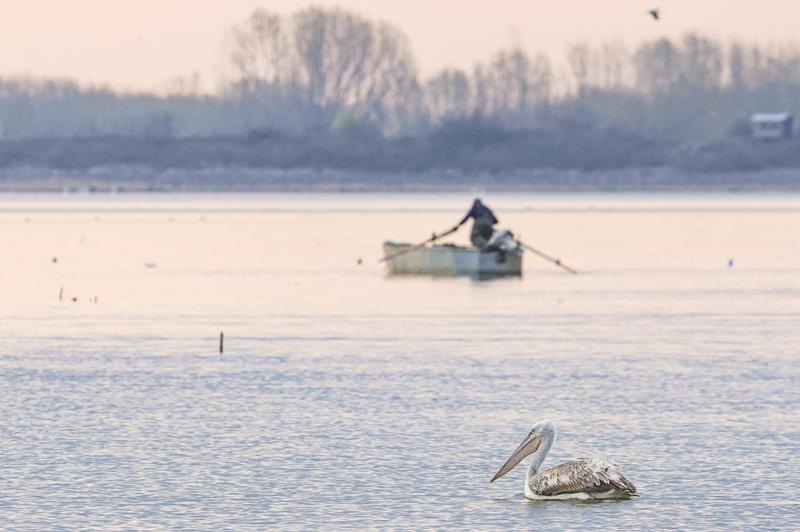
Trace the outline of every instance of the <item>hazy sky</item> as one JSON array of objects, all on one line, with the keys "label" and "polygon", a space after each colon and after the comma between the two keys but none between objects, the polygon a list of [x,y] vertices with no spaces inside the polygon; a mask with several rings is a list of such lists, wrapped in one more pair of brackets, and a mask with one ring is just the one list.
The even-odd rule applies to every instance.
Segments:
[{"label": "hazy sky", "polygon": [[[272,0],[260,2],[252,0],[5,0],[0,16],[0,76],[27,74],[76,78],[84,82],[108,82],[119,88],[147,89],[160,87],[170,78],[199,71],[207,85],[213,85],[222,65],[221,41],[229,26],[245,18],[258,5],[285,14],[310,5],[340,5],[369,16],[389,20],[409,35],[422,72],[428,73],[447,65],[466,67],[489,56],[495,50],[517,44],[531,51],[543,50],[554,57],[562,57],[567,44],[580,40],[599,41],[617,38],[632,45],[644,39],[696,30],[722,39],[737,37],[761,42],[799,40],[797,25],[800,18],[800,0],[367,0]],[[663,19],[657,23],[650,20],[644,11],[660,5]]]}]

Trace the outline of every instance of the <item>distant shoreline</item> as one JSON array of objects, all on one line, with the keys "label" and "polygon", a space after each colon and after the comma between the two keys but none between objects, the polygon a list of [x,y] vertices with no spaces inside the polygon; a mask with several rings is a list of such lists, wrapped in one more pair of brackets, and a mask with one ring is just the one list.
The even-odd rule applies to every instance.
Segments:
[{"label": "distant shoreline", "polygon": [[530,169],[510,171],[470,173],[453,170],[436,170],[414,173],[335,170],[224,167],[193,169],[179,168],[157,169],[139,165],[113,165],[76,170],[26,166],[0,168],[0,192],[11,193],[95,192],[100,193],[187,192],[469,192],[477,189],[494,192],[800,192],[800,168],[788,168],[742,172],[710,173],[689,173],[666,167],[593,171],[550,169]]}]

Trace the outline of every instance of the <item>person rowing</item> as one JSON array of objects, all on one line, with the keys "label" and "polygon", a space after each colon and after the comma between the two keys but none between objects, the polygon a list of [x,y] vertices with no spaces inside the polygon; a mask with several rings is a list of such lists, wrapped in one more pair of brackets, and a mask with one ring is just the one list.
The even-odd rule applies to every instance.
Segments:
[{"label": "person rowing", "polygon": [[487,246],[494,233],[494,227],[498,222],[498,220],[490,208],[483,204],[479,198],[476,198],[469,210],[462,219],[453,229],[457,229],[463,225],[471,218],[473,219],[473,224],[470,237],[471,242],[474,247],[481,249]]}]

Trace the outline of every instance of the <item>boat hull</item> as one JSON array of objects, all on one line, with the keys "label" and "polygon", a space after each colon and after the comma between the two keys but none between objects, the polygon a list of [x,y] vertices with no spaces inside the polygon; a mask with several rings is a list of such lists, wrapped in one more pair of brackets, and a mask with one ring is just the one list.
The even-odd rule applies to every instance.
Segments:
[{"label": "boat hull", "polygon": [[483,277],[506,276],[520,276],[522,271],[522,250],[518,248],[510,251],[502,251],[498,250],[488,251],[451,245],[438,245],[423,247],[400,253],[413,247],[406,243],[388,241],[383,244],[385,256],[394,256],[386,261],[391,274],[411,274],[453,276],[465,275]]}]

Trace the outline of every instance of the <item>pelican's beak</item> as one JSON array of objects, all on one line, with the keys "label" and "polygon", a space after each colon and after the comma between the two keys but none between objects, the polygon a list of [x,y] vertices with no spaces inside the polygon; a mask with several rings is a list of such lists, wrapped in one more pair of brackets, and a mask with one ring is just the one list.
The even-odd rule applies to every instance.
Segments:
[{"label": "pelican's beak", "polygon": [[542,442],[541,437],[534,435],[532,431],[512,454],[490,481],[490,484],[510,471],[520,463],[524,458],[533,453],[538,449]]}]

